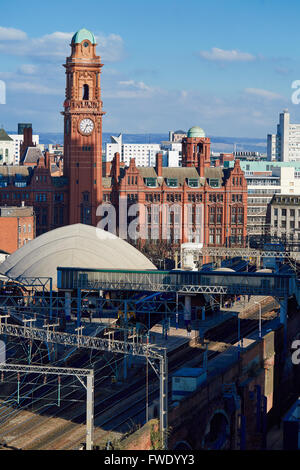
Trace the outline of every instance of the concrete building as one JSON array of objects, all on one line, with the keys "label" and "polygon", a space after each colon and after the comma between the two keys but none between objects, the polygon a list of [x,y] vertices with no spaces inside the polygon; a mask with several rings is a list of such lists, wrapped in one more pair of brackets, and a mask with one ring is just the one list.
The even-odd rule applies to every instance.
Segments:
[{"label": "concrete building", "polygon": [[268,134],[267,139],[267,156],[269,161],[280,161],[284,162],[295,161],[300,161],[300,124],[294,124],[290,123],[290,114],[286,108],[279,116],[279,123],[277,126],[277,130],[276,134]]},{"label": "concrete building", "polygon": [[163,166],[175,167],[182,166],[182,142],[180,141],[162,141],[161,144],[161,150],[163,154],[164,157],[163,162]]},{"label": "concrete building", "polygon": [[[247,226],[248,234],[259,235],[268,233],[269,227],[268,223],[266,219],[268,206],[274,194],[300,194],[300,162],[280,162],[258,161],[246,161],[240,161],[241,168],[244,172],[247,183],[248,192],[247,215]],[[234,161],[223,161],[224,167],[233,167]]]},{"label": "concrete building", "polygon": [[155,166],[155,161],[156,153],[162,149],[159,144],[150,144],[122,143],[122,133],[118,136],[111,136],[111,142],[106,144],[106,162],[112,161],[113,157],[116,152],[120,154],[121,162],[122,162],[129,166],[131,158],[135,158],[137,166]]},{"label": "concrete building", "polygon": [[300,194],[300,179],[295,177],[295,169],[291,167],[278,167],[272,169],[271,173],[263,175],[245,175],[248,188],[248,218],[247,222],[248,234],[262,234],[268,232],[268,224],[266,218],[268,205],[274,195],[287,194]]},{"label": "concrete building", "polygon": [[[16,134],[9,134],[9,137],[13,140],[14,146],[14,157],[12,163],[13,165],[17,165],[20,163],[21,153],[21,146],[24,141],[24,134],[18,134],[20,133]],[[38,147],[40,146],[39,141],[39,135],[35,134],[36,135],[32,135],[32,142],[34,146]],[[28,123],[24,128],[19,126],[21,126],[19,123],[18,127],[18,131],[30,128]],[[42,147],[41,150],[43,150]]]},{"label": "concrete building", "polygon": [[59,144],[49,144],[48,146],[48,150],[50,154],[52,154],[56,156],[62,156],[64,152],[64,148],[63,145]]},{"label": "concrete building", "polygon": [[243,160],[250,161],[260,161],[265,160],[267,159],[267,155],[265,153],[261,153],[252,151],[237,151],[233,152],[234,159],[238,159],[241,161],[245,161]]},{"label": "concrete building", "polygon": [[289,241],[300,242],[300,191],[297,195],[292,195],[286,194],[274,195],[270,203],[269,214],[270,232],[272,236]]},{"label": "concrete building", "polygon": [[20,207],[13,206],[1,207],[0,210],[0,250],[4,251],[8,253],[12,253],[32,239],[35,238],[35,219],[33,207],[25,207],[24,205]]},{"label": "concrete building", "polygon": [[13,139],[9,136],[3,128],[1,128],[0,131],[0,165],[10,165],[14,163],[15,148]]},{"label": "concrete building", "polygon": [[178,130],[174,132],[173,131],[169,131],[169,141],[174,142],[176,142],[181,143],[183,138],[185,138],[187,137],[187,133],[185,131],[181,130]]}]

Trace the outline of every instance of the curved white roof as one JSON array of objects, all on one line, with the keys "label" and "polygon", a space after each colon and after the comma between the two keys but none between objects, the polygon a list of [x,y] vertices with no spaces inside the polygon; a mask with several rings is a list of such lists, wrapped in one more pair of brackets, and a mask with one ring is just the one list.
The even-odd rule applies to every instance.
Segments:
[{"label": "curved white roof", "polygon": [[56,285],[57,267],[70,267],[104,269],[134,269],[139,270],[156,268],[144,255],[128,243],[109,232],[88,225],[76,224],[59,228],[46,233],[29,242],[9,256],[4,263],[0,264],[0,273],[13,278],[26,277],[53,277],[53,285]]},{"label": "curved white roof", "polygon": [[236,271],[230,268],[224,267],[220,267],[215,269],[212,271],[225,272],[234,272]]}]

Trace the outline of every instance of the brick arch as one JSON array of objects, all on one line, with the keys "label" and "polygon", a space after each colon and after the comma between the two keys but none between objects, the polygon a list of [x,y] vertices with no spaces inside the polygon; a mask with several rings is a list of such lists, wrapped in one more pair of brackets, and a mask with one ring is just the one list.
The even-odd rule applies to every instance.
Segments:
[{"label": "brick arch", "polygon": [[193,450],[191,445],[186,441],[182,440],[184,441],[180,441],[176,442],[172,450]]},{"label": "brick arch", "polygon": [[[202,449],[225,449],[229,448],[230,444],[230,426],[231,420],[225,410],[221,408],[216,408],[213,412],[208,420],[202,440]],[[212,441],[208,440],[212,438],[216,438]]]}]

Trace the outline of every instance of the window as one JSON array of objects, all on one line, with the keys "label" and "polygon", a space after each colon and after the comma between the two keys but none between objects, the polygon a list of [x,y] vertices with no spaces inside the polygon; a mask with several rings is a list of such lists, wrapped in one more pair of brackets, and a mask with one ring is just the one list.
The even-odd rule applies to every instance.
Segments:
[{"label": "window", "polygon": [[28,233],[31,233],[31,224],[28,224]]},{"label": "window", "polygon": [[285,218],[286,214],[286,209],[282,209],[282,216],[284,216]]},{"label": "window", "polygon": [[42,225],[47,225],[47,208],[43,208],[42,213]]},{"label": "window", "polygon": [[178,185],[177,179],[173,178],[167,178],[167,185],[170,187],[177,187]]},{"label": "window", "polygon": [[213,224],[215,223],[215,207],[211,206],[209,210],[210,213],[209,220],[210,223]]},{"label": "window", "polygon": [[243,209],[242,207],[238,207],[238,222],[239,224],[243,223]]},{"label": "window", "polygon": [[89,100],[89,86],[86,84],[84,84],[83,87],[83,94],[82,99],[85,100]]},{"label": "window", "polygon": [[54,196],[54,201],[57,202],[62,202],[63,200],[63,193],[55,193]]},{"label": "window", "polygon": [[198,179],[194,178],[189,178],[188,181],[188,185],[191,187],[199,187],[199,183]]},{"label": "window", "polygon": [[237,209],[236,207],[232,207],[231,212],[231,222],[232,224],[236,224],[237,222]]},{"label": "window", "polygon": [[210,178],[209,180],[209,184],[211,187],[215,187],[215,188],[219,187],[219,179],[214,178]]}]

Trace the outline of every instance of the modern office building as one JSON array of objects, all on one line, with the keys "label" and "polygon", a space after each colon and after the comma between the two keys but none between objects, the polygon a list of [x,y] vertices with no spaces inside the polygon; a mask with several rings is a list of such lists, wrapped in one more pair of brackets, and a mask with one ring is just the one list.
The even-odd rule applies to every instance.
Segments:
[{"label": "modern office building", "polygon": [[1,128],[0,131],[0,165],[10,165],[14,163],[15,148],[13,139],[11,138],[3,128]]},{"label": "modern office building", "polygon": [[181,143],[183,139],[187,137],[187,133],[185,131],[181,130],[178,130],[174,132],[173,131],[169,131],[169,141],[172,142],[176,142]]},{"label": "modern office building", "polygon": [[[259,235],[268,233],[269,229],[269,223],[266,218],[268,206],[274,194],[300,194],[300,162],[280,162],[258,161],[246,161],[240,161],[241,170],[243,170],[247,182],[248,194],[247,217],[247,228],[248,234]],[[233,167],[234,161],[224,161],[224,167]]]},{"label": "modern office building", "polygon": [[143,143],[145,144],[129,143],[123,143],[122,138],[122,133],[117,136],[111,136],[111,142],[106,144],[106,162],[112,161],[115,153],[119,153],[121,160],[124,164],[129,166],[131,158],[135,158],[137,166],[155,166],[155,161],[156,153],[161,150],[160,144]]},{"label": "modern office building", "polygon": [[298,195],[278,194],[274,195],[270,203],[269,219],[270,227],[270,234],[283,240],[300,242],[300,192]]},{"label": "modern office building", "polygon": [[[31,129],[31,133],[33,128],[28,125],[22,127],[19,123],[18,128],[18,133],[22,128],[22,134],[9,134],[9,137],[13,140],[14,146],[14,156],[12,162],[13,165],[17,165],[20,163],[21,153],[21,147],[24,140],[24,129]],[[39,135],[35,134],[33,136],[32,134],[32,139],[33,145],[38,147],[40,146],[39,141]]]},{"label": "modern office building", "polygon": [[268,134],[267,139],[267,157],[269,161],[280,161],[284,162],[295,161],[300,161],[300,124],[292,124],[290,121],[290,114],[286,108],[279,116],[279,123],[277,126],[277,130],[276,134]]}]

